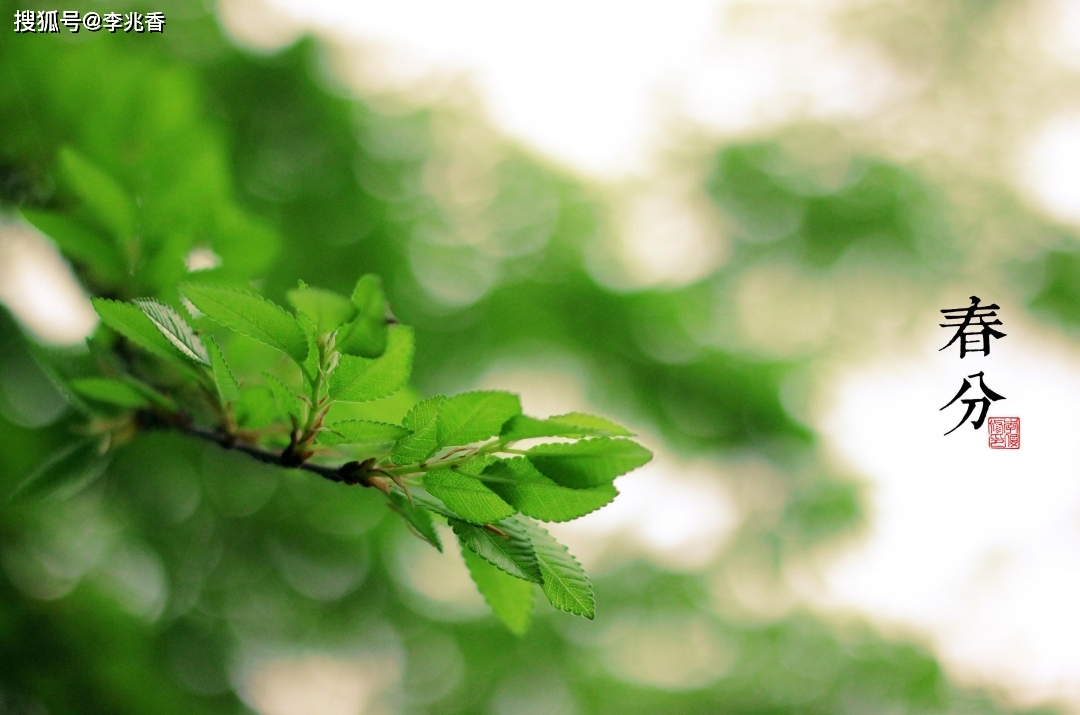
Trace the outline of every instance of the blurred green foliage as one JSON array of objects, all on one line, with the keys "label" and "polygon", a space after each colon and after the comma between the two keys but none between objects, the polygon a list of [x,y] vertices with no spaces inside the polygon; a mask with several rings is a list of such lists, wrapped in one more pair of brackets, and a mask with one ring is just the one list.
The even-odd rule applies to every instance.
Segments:
[{"label": "blurred green foliage", "polygon": [[[420,395],[470,386],[491,366],[538,355],[568,356],[580,367],[594,401],[693,455],[753,451],[778,461],[787,480],[779,517],[746,527],[731,548],[776,557],[853,526],[861,516],[854,484],[803,469],[814,435],[784,409],[780,388],[797,365],[700,344],[694,326],[715,319],[713,303],[746,266],[779,258],[822,273],[853,256],[868,256],[894,268],[942,272],[950,266],[950,236],[933,192],[908,170],[874,159],[857,159],[839,186],[822,186],[772,141],[720,148],[706,189],[739,228],[734,258],[716,274],[687,287],[616,292],[594,279],[584,254],[605,219],[588,186],[511,146],[496,170],[494,249],[424,238],[449,230],[446,213],[424,188],[422,174],[434,151],[431,110],[389,116],[344,95],[325,78],[320,47],[310,39],[266,56],[231,47],[199,3],[176,0],[154,6],[169,18],[161,36],[9,36],[0,45],[0,199],[8,212],[56,212],[131,235],[128,251],[66,254],[88,292],[123,299],[149,295],[171,300],[192,248],[207,247],[222,260],[212,275],[281,299],[300,279],[347,294],[360,273],[380,274],[401,321],[418,328],[413,392],[376,408],[396,422]],[[860,624],[829,624],[803,613],[769,619],[744,618],[717,604],[705,575],[671,573],[644,563],[631,563],[598,579],[598,620],[572,625],[553,611],[542,612],[527,637],[514,637],[490,618],[461,620],[437,614],[405,586],[396,562],[404,529],[388,517],[381,495],[274,468],[174,435],[148,432],[118,454],[95,487],[72,497],[31,505],[0,503],[0,713],[244,713],[236,691],[251,653],[282,647],[350,654],[391,633],[405,665],[396,706],[403,712],[503,712],[499,697],[554,698],[562,687],[579,713],[1000,712],[991,699],[949,684],[934,660],[916,646],[888,642]],[[0,482],[5,494],[44,458],[70,442],[73,417],[32,358],[33,344],[5,314],[0,324]],[[1072,254],[1052,253],[1035,303],[1075,324],[1078,263]],[[627,676],[621,652],[662,674],[666,663],[648,659],[701,645],[702,659],[721,664],[700,681]],[[97,212],[73,201],[73,184],[103,185],[83,170],[79,156],[102,168],[138,200],[137,208],[118,206],[106,190]],[[237,370],[251,375],[267,362],[258,345],[236,338]],[[63,250],[66,226],[41,224]]]},{"label": "blurred green foliage", "polygon": [[756,257],[763,253],[780,254],[817,269],[830,267],[843,257],[857,252],[861,257],[902,264],[940,261],[952,238],[940,219],[940,204],[918,178],[902,168],[872,159],[852,160],[839,185],[827,186],[788,156],[775,143],[734,146],[720,150],[708,187],[715,200],[739,224],[742,250]]},{"label": "blurred green foliage", "polygon": [[1029,305],[1034,310],[1073,327],[1080,325],[1080,256],[1069,250],[1054,250],[1046,253],[1039,263],[1039,267],[1043,274],[1041,284],[1031,299]]}]

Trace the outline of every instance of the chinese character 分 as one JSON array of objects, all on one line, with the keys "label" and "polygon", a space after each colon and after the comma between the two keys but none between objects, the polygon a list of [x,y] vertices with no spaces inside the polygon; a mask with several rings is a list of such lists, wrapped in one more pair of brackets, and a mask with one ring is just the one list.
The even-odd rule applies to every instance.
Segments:
[{"label": "chinese character \u5206", "polygon": [[[978,430],[984,423],[991,402],[1006,399],[1003,395],[998,394],[985,385],[982,370],[967,377],[972,378],[978,377],[979,387],[983,394],[982,398],[968,398],[960,401],[967,406],[966,413],[954,428],[944,434],[947,435],[959,428],[972,414],[976,406],[981,404],[981,410],[978,418],[971,421],[974,429]],[[938,411],[946,409],[954,403],[970,390],[972,386],[968,379],[964,379],[962,386],[953,398]]]},{"label": "chinese character \u5206", "polygon": [[988,356],[990,349],[990,338],[999,339],[1007,335],[993,328],[1002,324],[1000,320],[987,321],[987,318],[996,318],[999,307],[996,303],[980,307],[980,299],[976,296],[970,296],[971,305],[965,308],[949,309],[941,309],[946,321],[959,321],[942,323],[940,327],[957,329],[951,340],[939,351],[947,348],[960,339],[960,357],[964,358],[967,353],[981,353]]}]

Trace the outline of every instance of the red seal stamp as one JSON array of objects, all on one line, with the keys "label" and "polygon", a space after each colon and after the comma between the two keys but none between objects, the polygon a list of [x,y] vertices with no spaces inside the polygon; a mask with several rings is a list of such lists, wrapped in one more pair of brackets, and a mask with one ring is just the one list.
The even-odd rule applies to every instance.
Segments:
[{"label": "red seal stamp", "polygon": [[989,417],[987,421],[989,440],[990,449],[1020,449],[1020,417]]}]

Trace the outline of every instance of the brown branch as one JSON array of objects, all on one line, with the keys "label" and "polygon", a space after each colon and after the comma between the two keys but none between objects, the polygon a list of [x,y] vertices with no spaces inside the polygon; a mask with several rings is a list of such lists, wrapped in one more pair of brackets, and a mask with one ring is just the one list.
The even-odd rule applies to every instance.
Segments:
[{"label": "brown branch", "polygon": [[386,479],[373,474],[374,459],[363,462],[352,461],[336,467],[305,462],[294,464],[289,463],[287,454],[240,442],[226,434],[188,424],[172,424],[164,425],[160,423],[154,426],[172,428],[190,436],[212,442],[225,449],[239,451],[261,462],[284,468],[292,468],[310,472],[331,481],[352,485],[358,485],[377,488],[384,492],[390,489]]}]

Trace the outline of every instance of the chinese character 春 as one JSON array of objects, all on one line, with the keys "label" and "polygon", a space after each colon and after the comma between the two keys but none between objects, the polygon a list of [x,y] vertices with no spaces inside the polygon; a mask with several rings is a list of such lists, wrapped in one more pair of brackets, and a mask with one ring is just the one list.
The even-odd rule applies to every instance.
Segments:
[{"label": "chinese character \u6625", "polygon": [[988,356],[990,348],[989,338],[999,339],[1007,335],[991,327],[1002,324],[1000,320],[987,321],[986,318],[996,318],[998,307],[997,303],[979,307],[980,299],[976,296],[970,296],[971,305],[965,308],[945,309],[940,310],[947,321],[960,321],[940,324],[941,327],[952,327],[957,329],[951,340],[939,351],[947,348],[960,339],[960,358],[965,357],[968,352],[982,353]]},{"label": "chinese character \u6625", "polygon": [[[967,376],[972,378],[977,377],[979,381],[979,387],[983,394],[983,398],[968,398],[960,401],[967,406],[966,413],[954,428],[944,434],[947,435],[959,428],[972,414],[976,406],[981,404],[981,410],[978,418],[971,421],[973,428],[977,430],[983,425],[991,402],[1005,399],[1005,397],[995,392],[986,386],[983,380],[983,371]],[[948,408],[971,389],[971,384],[968,379],[964,379],[962,386],[955,396],[938,411]]]}]

